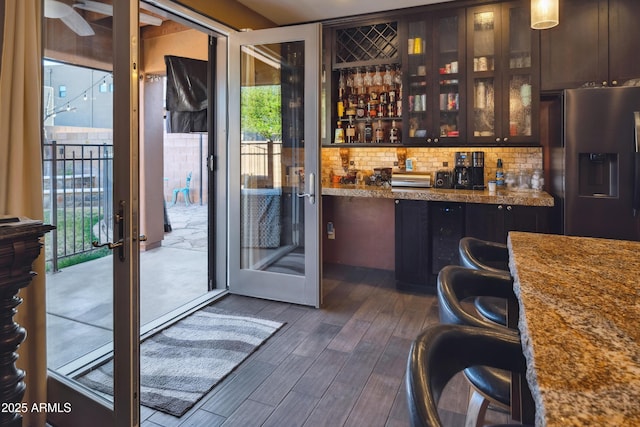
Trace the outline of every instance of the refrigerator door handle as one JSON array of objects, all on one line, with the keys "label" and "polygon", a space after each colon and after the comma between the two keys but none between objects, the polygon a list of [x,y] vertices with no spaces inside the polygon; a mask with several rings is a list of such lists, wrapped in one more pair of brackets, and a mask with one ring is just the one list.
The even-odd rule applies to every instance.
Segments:
[{"label": "refrigerator door handle", "polygon": [[633,199],[633,213],[634,217],[637,216],[640,210],[640,142],[639,138],[640,132],[640,112],[636,111],[634,114],[634,128],[635,142],[634,165],[634,176]]}]

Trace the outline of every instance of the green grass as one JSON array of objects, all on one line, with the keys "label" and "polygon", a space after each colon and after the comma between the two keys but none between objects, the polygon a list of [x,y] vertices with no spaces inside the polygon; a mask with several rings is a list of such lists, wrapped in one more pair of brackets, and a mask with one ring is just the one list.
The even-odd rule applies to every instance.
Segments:
[{"label": "green grass", "polygon": [[[92,213],[89,209],[59,208],[57,212],[57,224],[56,224],[58,239],[58,256],[63,258],[59,258],[58,263],[58,268],[66,267],[106,256],[112,252],[107,248],[94,249],[91,245],[91,241],[98,240],[93,231],[93,226],[102,219],[102,215],[100,215],[97,208],[94,208]],[[53,259],[53,239],[50,232],[45,239],[45,252],[47,261]],[[51,223],[51,214],[50,210],[45,210],[44,217],[45,222]],[[51,262],[47,262],[47,272],[52,268]],[[73,255],[65,256],[65,252]]]}]

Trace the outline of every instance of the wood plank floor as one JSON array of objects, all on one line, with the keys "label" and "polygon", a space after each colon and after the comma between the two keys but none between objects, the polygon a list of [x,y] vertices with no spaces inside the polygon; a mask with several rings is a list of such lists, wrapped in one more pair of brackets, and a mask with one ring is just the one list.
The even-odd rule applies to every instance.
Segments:
[{"label": "wood plank floor", "polygon": [[[330,265],[325,267],[323,283],[324,304],[320,309],[230,295],[215,304],[219,308],[245,314],[286,322],[282,329],[180,419],[148,408],[142,408],[142,427],[261,426],[409,426],[404,386],[405,365],[411,341],[424,327],[438,322],[437,300],[434,296],[401,293],[395,289],[393,273],[388,271]],[[440,404],[441,416],[446,426],[457,427],[463,425],[470,389],[462,376],[458,376],[448,385]],[[509,417],[499,413],[491,413],[491,422],[507,422]]]}]

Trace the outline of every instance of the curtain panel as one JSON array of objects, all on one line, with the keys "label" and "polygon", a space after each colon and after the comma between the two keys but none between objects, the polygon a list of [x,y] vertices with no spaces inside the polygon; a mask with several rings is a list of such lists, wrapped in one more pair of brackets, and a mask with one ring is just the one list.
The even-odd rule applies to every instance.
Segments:
[{"label": "curtain panel", "polygon": [[[41,140],[41,77],[42,61],[41,24],[42,6],[40,0],[4,0],[4,21],[0,75],[0,170],[0,214],[28,217],[43,220]],[[18,367],[26,371],[26,391],[24,402],[29,404],[47,402],[46,389],[46,320],[44,255],[40,255],[33,268],[38,274],[27,288],[21,290],[19,295],[24,301],[17,309],[16,321],[27,330],[27,337],[19,349]],[[23,426],[45,426],[46,413],[24,413]]]}]

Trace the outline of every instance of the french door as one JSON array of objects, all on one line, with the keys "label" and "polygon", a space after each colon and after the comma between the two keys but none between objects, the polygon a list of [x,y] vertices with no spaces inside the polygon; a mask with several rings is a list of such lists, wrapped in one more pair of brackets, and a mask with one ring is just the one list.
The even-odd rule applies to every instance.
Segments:
[{"label": "french door", "polygon": [[318,177],[319,166],[320,92],[320,56],[321,26],[317,24],[304,25],[230,34],[229,67],[230,71],[229,102],[229,291],[238,294],[314,306],[320,306],[320,185]]},{"label": "french door", "polygon": [[[45,131],[52,132],[63,123],[64,114],[83,113],[88,109],[83,103],[95,92],[96,97],[112,94],[113,109],[103,117],[102,136],[111,140],[104,143],[105,149],[99,161],[111,165],[104,169],[112,171],[96,175],[94,187],[100,187],[102,195],[95,204],[104,203],[110,207],[100,212],[100,241],[96,243],[113,251],[101,268],[94,268],[87,276],[87,281],[99,284],[100,293],[93,295],[95,308],[86,312],[75,313],[87,320],[84,326],[93,323],[103,335],[93,334],[94,344],[104,346],[101,350],[113,355],[114,367],[112,378],[107,381],[113,390],[113,403],[79,384],[70,373],[51,369],[47,382],[49,402],[69,402],[71,410],[48,414],[48,420],[55,425],[130,426],[139,425],[139,242],[140,238],[139,223],[138,91],[139,79],[139,1],[122,0],[104,1],[99,16],[107,15],[100,24],[90,26],[87,20],[90,15],[77,13],[76,9],[57,1],[44,0],[45,10],[44,28],[45,38],[45,56],[59,59],[72,64],[87,61],[104,76],[99,82],[88,84],[84,94],[66,97],[66,106],[45,100]],[[65,340],[79,342],[85,338],[75,337],[83,332],[70,327],[63,336],[48,336],[49,341],[64,347]],[[58,83],[47,92],[45,75],[45,99],[49,91],[56,102],[63,102],[67,84]],[[55,167],[49,179],[55,180],[78,174],[84,177],[88,171],[56,171]],[[63,207],[57,210],[66,212],[68,195],[57,196],[53,191],[48,197],[62,197]],[[66,305],[55,306],[48,303],[47,311],[62,310]],[[66,307],[73,307],[74,300],[69,295]],[[72,76],[67,76],[69,86],[77,83]],[[70,168],[75,168],[79,162],[67,162]],[[67,320],[62,316],[58,316],[61,322]],[[67,154],[61,149],[57,154]]]}]

